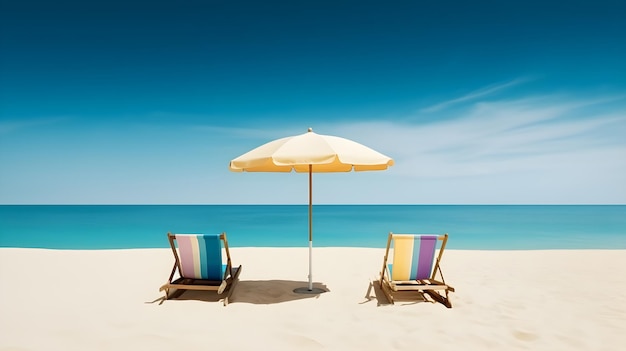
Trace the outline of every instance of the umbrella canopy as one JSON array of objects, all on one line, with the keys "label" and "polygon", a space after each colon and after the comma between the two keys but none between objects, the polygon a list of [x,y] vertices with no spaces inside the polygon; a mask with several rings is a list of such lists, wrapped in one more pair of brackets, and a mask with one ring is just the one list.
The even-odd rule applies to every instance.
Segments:
[{"label": "umbrella canopy", "polygon": [[367,171],[384,170],[395,163],[391,158],[370,148],[351,140],[334,136],[315,134],[310,127],[307,133],[275,140],[262,145],[234,159],[230,163],[229,170],[236,172],[309,172],[309,282],[308,291],[313,291],[312,284],[312,173],[346,172],[355,171]]}]

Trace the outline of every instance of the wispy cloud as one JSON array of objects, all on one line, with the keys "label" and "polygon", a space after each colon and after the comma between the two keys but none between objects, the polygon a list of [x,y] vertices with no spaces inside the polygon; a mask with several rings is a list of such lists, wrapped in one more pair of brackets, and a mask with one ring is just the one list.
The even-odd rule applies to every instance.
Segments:
[{"label": "wispy cloud", "polygon": [[463,96],[446,101],[421,109],[420,112],[426,113],[430,113],[439,111],[451,106],[464,102],[472,101],[486,96],[494,94],[498,92],[506,89],[529,81],[531,78],[519,78],[508,82],[488,86],[471,92]]},{"label": "wispy cloud", "polygon": [[65,122],[69,120],[69,118],[61,117],[56,117],[52,118],[42,118],[34,119],[14,120],[10,120],[0,121],[0,135],[4,135],[18,131],[33,128]]},{"label": "wispy cloud", "polygon": [[[573,167],[575,161],[580,165],[587,163],[597,166],[602,163],[604,169],[619,167],[626,178],[626,141],[623,137],[626,133],[626,106],[622,100],[621,107],[606,112],[603,106],[617,99],[585,99],[544,96],[497,102],[482,102],[459,112],[459,116],[427,124],[399,124],[391,122],[364,123],[356,125],[345,126],[343,132],[354,137],[369,142],[397,160],[397,172],[410,176],[421,177],[459,177],[536,170],[555,172],[565,164]],[[611,158],[621,153],[623,157],[619,159]],[[605,158],[599,157],[604,153],[611,156]]]},{"label": "wispy cloud", "polygon": [[380,190],[378,196],[402,203],[626,203],[626,138],[626,97],[618,96],[595,98],[558,94],[469,104],[453,111],[445,111],[446,117],[427,123],[400,123],[402,116],[386,121],[354,123],[334,126],[335,132],[363,143],[393,158],[397,164],[384,174],[372,176],[373,182],[351,183],[351,187],[371,189],[368,194]]}]

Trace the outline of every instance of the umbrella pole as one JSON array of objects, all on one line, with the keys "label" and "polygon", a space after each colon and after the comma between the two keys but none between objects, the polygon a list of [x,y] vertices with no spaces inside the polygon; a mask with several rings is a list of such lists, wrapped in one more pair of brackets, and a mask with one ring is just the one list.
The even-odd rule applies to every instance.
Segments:
[{"label": "umbrella pole", "polygon": [[308,290],[311,291],[313,290],[312,279],[312,166],[313,165],[309,164],[309,271],[308,280],[309,278],[308,286]]},{"label": "umbrella pole", "polygon": [[313,165],[309,164],[309,265],[308,286],[294,289],[293,291],[297,293],[308,294],[320,294],[326,292],[327,290],[320,288],[313,288],[312,271],[312,246],[313,248],[312,239],[312,166]]}]

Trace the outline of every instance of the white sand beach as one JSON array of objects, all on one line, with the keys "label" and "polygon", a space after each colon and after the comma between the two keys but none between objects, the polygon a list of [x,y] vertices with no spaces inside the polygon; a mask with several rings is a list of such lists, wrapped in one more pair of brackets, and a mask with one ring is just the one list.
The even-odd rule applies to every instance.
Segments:
[{"label": "white sand beach", "polygon": [[0,253],[0,350],[242,350],[259,348],[265,350],[460,350],[620,350],[626,348],[626,250],[478,251],[446,250],[442,263],[445,280],[457,289],[451,296],[452,310],[435,303],[402,301],[390,306],[379,289],[369,289],[382,265],[384,249],[314,248],[314,285],[329,290],[321,295],[294,294],[292,289],[306,286],[308,257],[307,248],[230,248],[234,263],[244,265],[229,306],[224,307],[214,292],[186,292],[177,300],[157,301],[162,295],[158,290],[170,274],[173,258],[170,249],[79,251],[3,248]]}]

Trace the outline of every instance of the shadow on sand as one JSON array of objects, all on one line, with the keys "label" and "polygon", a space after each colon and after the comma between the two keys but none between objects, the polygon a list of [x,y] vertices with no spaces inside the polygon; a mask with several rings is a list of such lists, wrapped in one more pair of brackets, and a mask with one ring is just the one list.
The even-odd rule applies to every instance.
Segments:
[{"label": "shadow on sand", "polygon": [[[322,293],[331,291],[324,284],[317,282],[313,283],[314,293],[296,293],[294,290],[308,287],[308,281],[276,280],[240,280],[234,286],[228,289],[234,289],[229,300],[229,304],[245,303],[258,304],[274,304],[305,299],[318,298]],[[230,292],[227,290],[220,295],[213,291],[209,291],[187,290],[177,297],[168,299],[167,301],[188,300],[192,300],[210,302],[219,302]],[[163,296],[149,303],[159,302],[163,303]]]},{"label": "shadow on sand", "polygon": [[[364,304],[373,300],[377,300],[377,306],[393,305],[386,297],[380,285],[380,280],[372,280],[370,283],[365,296],[365,300],[359,304]],[[427,302],[433,302],[426,298],[423,293],[416,291],[399,291],[397,292],[393,292],[393,297],[395,301],[395,304],[406,305]]]}]

